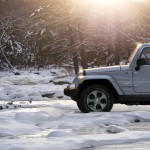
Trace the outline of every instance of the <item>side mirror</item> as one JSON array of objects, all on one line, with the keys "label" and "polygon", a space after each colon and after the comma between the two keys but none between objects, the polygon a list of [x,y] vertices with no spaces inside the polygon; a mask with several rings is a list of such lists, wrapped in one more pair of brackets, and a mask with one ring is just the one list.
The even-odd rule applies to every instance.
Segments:
[{"label": "side mirror", "polygon": [[137,59],[137,66],[135,68],[136,71],[140,70],[140,66],[146,65],[146,62],[144,58],[141,58]]}]

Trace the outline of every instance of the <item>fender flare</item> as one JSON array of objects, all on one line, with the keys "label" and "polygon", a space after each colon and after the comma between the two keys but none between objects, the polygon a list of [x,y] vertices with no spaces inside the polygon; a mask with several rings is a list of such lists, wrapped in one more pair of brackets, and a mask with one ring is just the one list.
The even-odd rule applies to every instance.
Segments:
[{"label": "fender flare", "polygon": [[124,95],[124,93],[122,89],[121,89],[119,85],[115,80],[115,78],[114,80],[111,76],[105,75],[89,75],[91,76],[86,75],[88,76],[83,76],[79,77],[80,83],[81,85],[84,81],[93,80],[106,80],[110,82],[116,91],[117,91],[118,95]]}]

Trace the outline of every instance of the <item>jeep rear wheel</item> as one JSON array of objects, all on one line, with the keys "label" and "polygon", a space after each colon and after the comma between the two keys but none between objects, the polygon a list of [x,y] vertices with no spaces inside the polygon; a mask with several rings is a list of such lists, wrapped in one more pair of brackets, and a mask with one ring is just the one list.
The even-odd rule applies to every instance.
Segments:
[{"label": "jeep rear wheel", "polygon": [[80,100],[77,101],[77,104],[80,110],[85,113],[92,112],[107,112],[111,111],[111,110],[113,106],[113,96],[111,92],[104,86],[98,85],[92,85],[86,88],[86,89],[82,91],[81,95]]}]

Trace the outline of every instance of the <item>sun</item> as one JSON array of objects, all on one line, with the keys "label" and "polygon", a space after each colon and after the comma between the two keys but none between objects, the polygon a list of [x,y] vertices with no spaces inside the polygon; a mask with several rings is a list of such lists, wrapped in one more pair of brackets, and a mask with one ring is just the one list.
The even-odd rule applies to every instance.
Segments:
[{"label": "sun", "polygon": [[98,5],[112,6],[113,6],[119,3],[120,3],[121,0],[88,0],[90,4],[91,3]]},{"label": "sun", "polygon": [[90,7],[100,7],[98,6],[103,7],[124,7],[124,4],[127,3],[127,0],[77,0],[79,5],[82,5]]}]

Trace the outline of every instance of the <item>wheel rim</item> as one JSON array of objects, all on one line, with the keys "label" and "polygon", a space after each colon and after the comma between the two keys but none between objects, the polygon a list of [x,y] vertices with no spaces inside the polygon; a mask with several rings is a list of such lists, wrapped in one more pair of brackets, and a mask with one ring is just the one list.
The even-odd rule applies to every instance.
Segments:
[{"label": "wheel rim", "polygon": [[104,110],[107,105],[107,103],[108,99],[106,95],[103,91],[95,90],[96,91],[92,91],[87,97],[87,106],[93,111],[100,111]]}]

